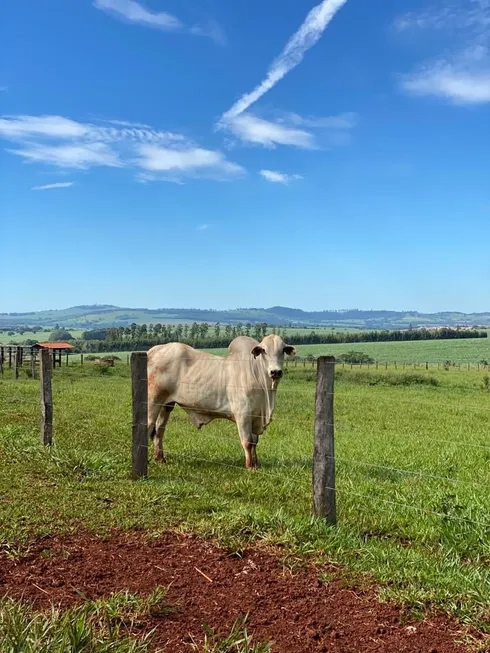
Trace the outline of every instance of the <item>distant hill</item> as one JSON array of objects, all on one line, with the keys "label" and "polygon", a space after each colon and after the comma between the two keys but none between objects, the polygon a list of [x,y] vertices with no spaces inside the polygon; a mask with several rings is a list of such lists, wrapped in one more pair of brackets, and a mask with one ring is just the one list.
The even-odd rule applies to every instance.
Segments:
[{"label": "distant hill", "polygon": [[270,325],[335,328],[342,329],[352,328],[373,329],[400,329],[424,326],[490,325],[490,312],[466,314],[459,312],[445,312],[429,314],[405,311],[373,310],[368,311],[354,309],[307,312],[299,309],[277,306],[269,308],[244,308],[229,310],[197,309],[170,309],[124,308],[111,305],[83,305],[65,309],[20,313],[0,313],[0,329],[13,328],[20,326],[41,327],[51,327],[57,325],[66,328],[86,329],[119,326],[127,326],[131,324],[153,323],[218,322],[226,324],[265,322]]}]

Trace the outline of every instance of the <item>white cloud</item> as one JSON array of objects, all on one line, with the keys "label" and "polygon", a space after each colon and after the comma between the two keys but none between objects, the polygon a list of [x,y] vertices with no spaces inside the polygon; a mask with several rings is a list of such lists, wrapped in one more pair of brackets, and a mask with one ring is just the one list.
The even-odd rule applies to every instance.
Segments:
[{"label": "white cloud", "polygon": [[[245,112],[218,127],[231,133],[243,143],[253,144],[271,148],[281,145],[292,146],[303,149],[316,149],[320,147],[330,147],[348,144],[351,138],[350,133],[357,123],[357,113],[344,113],[336,116],[318,117],[303,117],[295,113],[284,113],[273,121],[259,117],[249,112]],[[312,130],[316,130],[314,134]]]},{"label": "white cloud", "polygon": [[461,0],[451,2],[443,8],[433,7],[418,13],[412,12],[397,18],[393,27],[399,32],[413,32],[417,35],[426,30],[431,36],[437,52],[433,58],[424,62],[413,72],[401,76],[400,86],[406,93],[416,96],[432,96],[448,100],[456,104],[481,104],[490,102],[490,2],[486,0]]},{"label": "white cloud", "polygon": [[264,169],[259,171],[259,173],[263,178],[272,183],[277,183],[286,184],[293,180],[298,180],[304,178],[300,175],[296,174],[289,174],[283,173],[276,171]]},{"label": "white cloud", "polygon": [[[324,0],[309,12],[304,22],[294,35],[289,40],[281,54],[275,59],[269,68],[265,79],[254,89],[249,93],[242,96],[222,117],[220,122],[225,123],[236,118],[246,110],[279,82],[282,78],[302,61],[305,54],[320,38],[329,23],[340,8],[345,4],[347,0]],[[277,16],[278,22],[281,16]]]},{"label": "white cloud", "polygon": [[209,229],[211,225],[207,224],[201,224],[195,229],[198,231],[202,231],[207,230]]},{"label": "white cloud", "polygon": [[220,44],[224,42],[224,36],[220,27],[213,21],[206,25],[201,25],[187,26],[178,18],[170,13],[158,11],[159,12],[152,11],[134,0],[94,0],[93,5],[98,9],[102,10],[119,19],[151,28],[169,32],[179,32],[208,37]]},{"label": "white cloud", "polygon": [[480,104],[490,102],[490,65],[486,63],[482,66],[472,65],[467,64],[466,56],[457,57],[452,61],[440,60],[425,66],[418,72],[405,76],[402,81],[402,88],[410,94],[417,96],[433,96],[447,99],[456,104]]},{"label": "white cloud", "polygon": [[21,115],[17,116],[8,116],[0,118],[0,135],[9,138],[40,136],[55,138],[83,137],[88,131],[86,126],[69,119],[60,116],[50,115],[36,116]]},{"label": "white cloud", "polygon": [[314,137],[310,132],[289,126],[283,123],[268,121],[249,113],[244,113],[230,120],[226,125],[226,129],[231,132],[243,142],[262,145],[266,147],[274,147],[277,145],[288,145],[306,149],[314,149],[316,146]]},{"label": "white cloud", "polygon": [[287,113],[284,119],[292,124],[301,125],[312,128],[322,128],[344,130],[353,129],[358,123],[358,117],[356,113],[352,112],[346,112],[334,116],[318,117],[311,117],[313,116],[303,117],[294,113]]},{"label": "white cloud", "polygon": [[237,177],[245,172],[241,166],[228,160],[222,152],[202,148],[178,133],[156,130],[146,125],[138,125],[121,121],[112,121],[113,126],[108,127],[79,122],[59,116],[0,116],[0,138],[13,142],[15,146],[7,150],[23,158],[26,162],[47,164],[62,168],[86,169],[97,166],[134,168],[137,180],[144,183],[149,181],[162,180],[180,183],[182,177],[203,177],[223,180]]},{"label": "white cloud", "polygon": [[120,167],[124,165],[117,153],[104,143],[48,145],[34,143],[22,148],[6,150],[22,157],[28,162],[35,162],[54,165],[63,168],[71,168],[86,169],[97,166]]},{"label": "white cloud", "polygon": [[426,30],[437,30],[445,32],[466,30],[472,32],[474,37],[485,33],[490,27],[490,3],[486,0],[454,0],[442,6],[433,6],[419,12],[409,12],[395,18],[394,27],[397,32],[404,32]]},{"label": "white cloud", "polygon": [[35,186],[30,190],[37,190],[35,191],[44,190],[59,188],[65,188],[70,187],[75,183],[73,182],[57,182],[55,183],[47,184],[39,186]]},{"label": "white cloud", "polygon": [[241,166],[227,160],[222,152],[205,149],[188,144],[184,147],[173,148],[150,145],[140,145],[138,149],[139,155],[138,166],[151,173],[164,173],[181,174],[193,177],[198,176],[219,179],[224,179],[236,177],[241,175],[246,171]]},{"label": "white cloud", "polygon": [[152,12],[134,0],[94,0],[94,6],[99,9],[115,14],[120,17],[132,22],[167,31],[179,29],[183,28],[183,23],[177,17],[165,12]]},{"label": "white cloud", "polygon": [[[182,135],[170,132],[156,130],[137,124],[121,121],[124,128],[104,127],[89,123],[80,123],[64,117],[55,115],[45,115],[39,116],[20,115],[0,117],[0,136],[12,140],[39,138],[52,139],[76,139],[88,142],[104,142],[108,143],[118,141],[153,142],[157,143],[184,140]],[[109,121],[117,125],[117,121]]]}]

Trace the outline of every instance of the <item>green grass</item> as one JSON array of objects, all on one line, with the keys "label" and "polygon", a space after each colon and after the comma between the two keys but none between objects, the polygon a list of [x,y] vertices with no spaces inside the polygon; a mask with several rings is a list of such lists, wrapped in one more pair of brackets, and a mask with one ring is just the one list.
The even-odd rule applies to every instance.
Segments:
[{"label": "green grass", "polygon": [[432,363],[442,362],[448,360],[458,363],[476,363],[483,359],[490,360],[490,338],[472,339],[417,341],[368,343],[347,343],[327,345],[305,345],[297,347],[299,355],[303,356],[311,354],[316,357],[320,355],[330,355],[337,356],[352,350],[364,352],[380,362],[419,363],[427,362]]},{"label": "green grass", "polygon": [[209,627],[205,627],[206,632],[203,643],[197,643],[192,640],[191,649],[200,653],[272,653],[272,648],[270,644],[264,643],[253,643],[252,638],[248,633],[246,626],[246,618],[242,618],[235,621],[227,637],[221,638]]},{"label": "green grass", "polygon": [[150,653],[149,644],[152,632],[136,639],[130,636],[132,629],[140,620],[155,614],[161,615],[172,610],[165,602],[166,591],[158,586],[146,597],[141,597],[124,592],[116,593],[105,600],[89,601],[80,606],[64,611],[52,608],[50,612],[36,612],[29,605],[4,598],[0,602],[0,650],[6,653],[131,653]]},{"label": "green grass", "polygon": [[311,467],[314,395],[314,369],[291,367],[279,389],[275,418],[259,445],[260,470],[254,474],[244,470],[243,454],[234,425],[218,420],[198,433],[181,410],[174,411],[166,439],[167,466],[151,463],[148,481],[130,481],[131,415],[129,371],[124,363],[101,376],[92,365],[56,370],[53,383],[54,393],[55,446],[45,451],[39,444],[39,382],[22,376],[17,382],[6,373],[0,384],[0,546],[14,556],[35,536],[88,529],[100,533],[114,527],[127,529],[138,527],[156,533],[168,528],[179,528],[215,538],[236,551],[255,540],[284,546],[288,550],[345,566],[354,575],[379,582],[381,598],[393,598],[419,611],[441,609],[490,632],[490,444],[488,436],[490,392],[484,389],[485,372],[448,371],[338,370],[336,388],[336,436],[338,527],[329,528],[311,518]]},{"label": "green grass", "polygon": [[[475,364],[482,360],[490,360],[490,338],[476,339],[396,342],[327,344],[315,345],[296,345],[297,352],[299,357],[329,355],[337,356],[352,350],[364,352],[380,362],[396,363],[441,363],[447,360],[457,363],[470,363]],[[227,348],[205,350],[212,353],[224,356],[227,352]],[[112,352],[124,361],[130,352]],[[79,360],[80,355],[72,355],[73,360]],[[102,356],[111,354],[111,352],[105,352],[100,354]]]}]

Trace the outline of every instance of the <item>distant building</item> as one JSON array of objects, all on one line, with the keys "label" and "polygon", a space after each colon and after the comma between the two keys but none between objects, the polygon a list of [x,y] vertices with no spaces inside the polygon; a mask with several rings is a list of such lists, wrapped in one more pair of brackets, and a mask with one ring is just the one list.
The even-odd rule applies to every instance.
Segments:
[{"label": "distant building", "polygon": [[56,367],[56,364],[61,367],[61,358],[63,353],[69,354],[74,348],[73,345],[66,342],[39,342],[32,346],[32,349],[37,350],[47,350],[52,352],[53,367]]}]

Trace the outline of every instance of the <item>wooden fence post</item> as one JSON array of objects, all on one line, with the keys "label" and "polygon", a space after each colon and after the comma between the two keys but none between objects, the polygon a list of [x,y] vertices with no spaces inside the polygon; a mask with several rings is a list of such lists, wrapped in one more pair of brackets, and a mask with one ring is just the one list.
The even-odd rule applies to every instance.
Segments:
[{"label": "wooden fence post", "polygon": [[66,366],[70,365],[69,364],[69,354],[70,353],[66,352]]},{"label": "wooden fence post", "polygon": [[336,513],[335,461],[334,452],[334,390],[335,358],[331,356],[318,357],[315,408],[315,420],[313,466],[313,512],[315,517],[325,518],[327,523],[335,525],[337,520]]},{"label": "wooden fence post", "polygon": [[132,413],[133,417],[132,432],[132,479],[135,480],[142,478],[147,478],[148,470],[148,398],[147,375],[147,352],[132,352],[131,357],[132,399]]},{"label": "wooden fence post", "polygon": [[18,379],[19,377],[19,368],[21,363],[20,356],[20,348],[18,347],[16,348],[15,359],[15,378]]},{"label": "wooden fence post", "polygon": [[10,346],[8,352],[9,356],[8,357],[9,359],[8,366],[10,370],[12,367],[12,349]]},{"label": "wooden fence post", "polygon": [[81,367],[83,367],[84,359],[83,353],[81,353],[80,358]]},{"label": "wooden fence post", "polygon": [[41,399],[41,443],[44,445],[52,445],[53,423],[52,382],[51,384],[52,373],[51,355],[49,351],[42,349],[40,353],[40,377]]},{"label": "wooden fence post", "polygon": [[31,369],[31,375],[34,380],[36,377],[36,354],[34,349],[31,349],[31,357],[30,361]]}]

